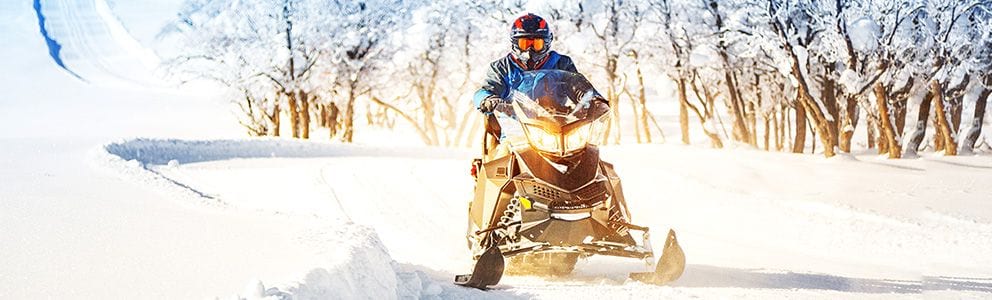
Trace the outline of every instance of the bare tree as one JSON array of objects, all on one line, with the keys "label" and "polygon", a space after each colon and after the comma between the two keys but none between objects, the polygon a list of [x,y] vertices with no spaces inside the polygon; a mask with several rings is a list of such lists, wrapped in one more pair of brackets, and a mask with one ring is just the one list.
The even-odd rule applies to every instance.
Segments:
[{"label": "bare tree", "polygon": [[612,122],[606,126],[603,143],[607,143],[612,131],[613,143],[619,144],[621,140],[621,135],[619,98],[623,85],[623,68],[620,64],[623,53],[628,52],[643,19],[645,14],[645,7],[639,3],[633,1],[611,0],[600,4],[598,11],[593,12],[593,21],[589,23],[598,40],[598,52],[601,56],[602,73],[606,79],[606,97],[613,109]]}]

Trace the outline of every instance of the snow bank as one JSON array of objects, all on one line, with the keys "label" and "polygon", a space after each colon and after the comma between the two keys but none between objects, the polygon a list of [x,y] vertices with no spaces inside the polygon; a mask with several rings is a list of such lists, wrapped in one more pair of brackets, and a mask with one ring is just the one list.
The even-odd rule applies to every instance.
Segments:
[{"label": "snow bank", "polygon": [[266,288],[262,282],[255,282],[238,298],[243,299],[389,299],[397,297],[398,284],[397,275],[392,266],[392,260],[374,231],[370,228],[349,224],[344,224],[333,229],[331,233],[316,233],[316,239],[310,240],[311,243],[330,244],[336,245],[326,250],[328,259],[323,267],[315,268],[307,273],[301,281],[282,287],[274,287]]},{"label": "snow bank", "polygon": [[247,300],[262,299],[410,299],[443,298],[475,299],[487,296],[483,292],[455,286],[442,278],[433,277],[422,271],[422,267],[400,265],[394,261],[374,230],[368,227],[348,223],[337,226],[326,232],[314,231],[307,236],[308,242],[318,245],[335,245],[324,249],[328,260],[322,263],[325,267],[313,268],[300,281],[268,287],[261,280],[250,283],[242,293],[234,298]]},{"label": "snow bank", "polygon": [[[142,159],[142,149],[133,149],[127,146],[127,142],[104,145],[90,151],[88,161],[92,167],[110,174],[114,174],[126,181],[139,185],[147,186],[167,198],[179,200],[180,204],[185,205],[219,207],[226,205],[214,197],[203,193],[181,183],[168,178],[146,167],[147,164],[154,164],[157,160]],[[161,155],[146,150],[146,158],[153,158]]]},{"label": "snow bank", "polygon": [[[458,287],[449,282],[450,274],[428,275],[423,267],[398,264],[391,256],[374,229],[345,220],[312,216],[287,215],[286,218],[306,219],[313,224],[296,239],[306,247],[317,253],[318,260],[313,262],[315,266],[297,281],[285,283],[267,283],[257,280],[251,282],[235,299],[410,299],[433,298],[473,298],[486,297],[482,292]],[[466,155],[461,150],[410,148],[375,148],[363,146],[274,139],[212,140],[192,141],[182,140],[135,139],[106,144],[90,152],[90,162],[97,168],[112,172],[129,181],[150,187],[171,199],[181,199],[184,204],[200,208],[207,207],[224,211],[241,210],[236,204],[223,202],[219,198],[197,190],[189,185],[169,178],[156,171],[156,167],[161,165],[174,167],[189,163],[232,159],[277,157],[286,158],[303,158],[349,156],[400,156],[430,158],[440,158]],[[276,253],[273,259],[280,259]]]},{"label": "snow bank", "polygon": [[345,145],[326,142],[287,140],[275,138],[260,138],[257,139],[207,140],[149,139],[134,139],[105,145],[106,152],[117,156],[124,160],[136,160],[144,164],[167,165],[172,159],[180,164],[241,158],[306,158],[352,156],[397,157],[395,156],[431,159],[449,158],[453,156],[465,156],[468,152],[463,149],[413,147],[375,147],[359,145]]}]

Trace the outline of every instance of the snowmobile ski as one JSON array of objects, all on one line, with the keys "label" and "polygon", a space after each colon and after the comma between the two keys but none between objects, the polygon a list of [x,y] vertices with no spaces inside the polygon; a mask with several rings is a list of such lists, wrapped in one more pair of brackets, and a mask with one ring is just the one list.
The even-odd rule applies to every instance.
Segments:
[{"label": "snowmobile ski", "polygon": [[459,275],[455,275],[455,284],[468,287],[485,290],[489,286],[496,285],[500,280],[503,274],[505,262],[503,257],[498,247],[493,245],[479,257],[471,274]]},{"label": "snowmobile ski", "polygon": [[670,229],[662,252],[662,256],[657,263],[655,271],[651,272],[634,273],[630,274],[630,278],[637,281],[658,285],[663,285],[676,280],[682,275],[685,267],[685,256],[683,251],[677,241],[674,230]]}]

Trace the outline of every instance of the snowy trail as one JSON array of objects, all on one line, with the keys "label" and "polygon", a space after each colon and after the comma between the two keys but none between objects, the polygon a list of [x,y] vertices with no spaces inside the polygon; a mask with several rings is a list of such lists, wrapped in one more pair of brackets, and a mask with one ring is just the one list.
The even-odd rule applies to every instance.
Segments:
[{"label": "snowy trail", "polygon": [[[929,197],[954,191],[967,191],[979,183],[965,180],[976,173],[959,172],[937,191],[912,190],[924,176],[914,169],[940,173],[951,162],[980,166],[992,163],[988,157],[930,158],[902,162],[894,168],[889,162],[866,156],[827,160],[756,152],[731,153],[673,146],[626,146],[604,150],[607,159],[617,164],[635,219],[657,231],[675,227],[688,256],[687,275],[670,287],[649,286],[624,280],[627,273],[645,269],[643,262],[598,257],[580,262],[574,275],[566,278],[506,277],[489,297],[568,298],[596,296],[628,298],[659,297],[711,297],[760,298],[790,296],[809,298],[917,296],[920,292],[957,297],[984,297],[992,289],[989,251],[992,247],[992,231],[987,221],[989,210],[965,210],[952,204],[971,200]],[[276,212],[291,216],[309,215],[321,218],[342,218],[372,228],[397,266],[393,266],[400,285],[413,283],[436,295],[453,298],[479,296],[449,284],[451,275],[469,270],[470,262],[463,235],[465,206],[472,190],[466,164],[473,152],[424,148],[395,149],[272,140],[187,142],[181,141],[140,140],[111,145],[112,153],[145,162],[147,169],[239,209]],[[868,179],[879,176],[890,178],[890,184],[877,185]],[[855,184],[831,186],[842,175]],[[249,180],[267,184],[244,185]],[[739,155],[750,156],[747,160],[734,159]]]},{"label": "snowy trail", "polygon": [[[320,262],[306,248],[285,246],[331,239],[333,235],[312,234],[308,237],[296,236],[295,232],[309,232],[328,227],[326,222],[300,218],[289,219],[271,215],[252,215],[221,209],[186,208],[176,205],[173,198],[154,193],[153,185],[119,169],[93,168],[89,151],[100,143],[92,139],[0,139],[0,233],[0,297],[12,299],[48,298],[53,299],[95,299],[118,298],[161,299],[165,298],[200,299],[205,292],[221,295],[237,294],[252,278],[243,274],[258,274],[258,279],[296,278]],[[273,261],[275,254],[282,258]],[[127,181],[138,181],[137,186]]]}]

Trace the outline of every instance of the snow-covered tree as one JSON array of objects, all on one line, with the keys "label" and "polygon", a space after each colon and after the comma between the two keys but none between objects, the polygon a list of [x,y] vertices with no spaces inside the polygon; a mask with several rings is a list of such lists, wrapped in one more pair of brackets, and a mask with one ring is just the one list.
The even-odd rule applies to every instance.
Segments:
[{"label": "snow-covered tree", "polygon": [[[727,140],[757,148],[805,152],[822,150],[825,155],[854,151],[853,132],[864,129],[868,134],[867,146],[895,158],[931,146],[948,154],[973,149],[980,141],[992,78],[990,3],[986,0],[828,0],[650,0],[576,1],[464,0],[443,2],[383,0],[349,2],[308,0],[188,0],[178,19],[163,34],[181,45],[164,68],[179,81],[210,79],[228,88],[231,99],[240,107],[243,125],[254,135],[280,134],[280,116],[288,116],[292,136],[307,138],[312,126],[328,127],[331,137],[352,141],[357,110],[366,106],[369,125],[411,128],[426,145],[472,145],[482,122],[468,101],[491,61],[509,53],[508,26],[517,17],[531,11],[546,18],[555,33],[553,49],[573,57],[578,69],[600,89],[613,106],[612,124],[606,142],[619,143],[621,134],[634,133],[637,142],[653,142],[662,129],[648,108],[651,101],[673,94],[678,105],[682,142],[689,144],[690,118],[694,114],[711,145],[722,148]],[[621,128],[620,115],[635,116]],[[925,131],[932,122],[935,133],[930,141]],[[807,139],[807,126],[814,128],[814,139]]]}]

